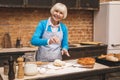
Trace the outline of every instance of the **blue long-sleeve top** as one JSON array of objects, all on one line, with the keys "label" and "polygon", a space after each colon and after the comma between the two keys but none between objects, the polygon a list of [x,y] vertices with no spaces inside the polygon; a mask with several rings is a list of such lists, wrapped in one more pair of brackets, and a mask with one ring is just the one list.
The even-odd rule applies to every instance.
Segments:
[{"label": "blue long-sleeve top", "polygon": [[[44,46],[48,45],[48,39],[43,39],[42,36],[46,28],[46,27],[48,20],[43,20],[39,22],[33,35],[31,39],[31,44],[35,46]],[[61,48],[64,49],[68,50],[68,30],[66,26],[66,25],[61,22],[60,21],[60,25],[63,33],[63,38],[61,44]],[[48,26],[47,32],[48,31],[52,32],[51,27],[52,26]],[[58,29],[59,31],[59,28]]]}]

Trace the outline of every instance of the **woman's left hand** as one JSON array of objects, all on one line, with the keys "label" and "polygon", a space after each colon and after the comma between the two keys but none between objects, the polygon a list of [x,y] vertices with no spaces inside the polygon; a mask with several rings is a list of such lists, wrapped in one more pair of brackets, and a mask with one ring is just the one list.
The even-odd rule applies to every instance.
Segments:
[{"label": "woman's left hand", "polygon": [[68,56],[69,58],[70,56],[70,55],[67,50],[62,49],[64,50],[61,51],[63,56],[64,54]]}]

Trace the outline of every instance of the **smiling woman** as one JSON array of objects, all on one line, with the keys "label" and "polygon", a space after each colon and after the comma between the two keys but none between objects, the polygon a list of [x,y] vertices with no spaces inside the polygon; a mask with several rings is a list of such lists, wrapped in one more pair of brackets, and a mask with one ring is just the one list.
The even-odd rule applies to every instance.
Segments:
[{"label": "smiling woman", "polygon": [[49,19],[40,21],[33,35],[31,40],[31,44],[39,47],[37,52],[36,55],[36,60],[39,61],[53,61],[57,59],[63,60],[62,59],[62,54],[67,54],[65,55],[70,56],[68,52],[68,30],[65,24],[64,24],[60,21],[64,19],[67,17],[67,8],[64,4],[60,3],[56,3],[50,10],[51,16],[50,15]]},{"label": "smiling woman", "polygon": [[55,11],[62,13],[60,14],[63,14],[64,18],[63,18],[64,20],[67,16],[67,7],[64,5],[60,3],[58,3],[53,6],[55,7],[52,7],[50,11],[52,15]]}]

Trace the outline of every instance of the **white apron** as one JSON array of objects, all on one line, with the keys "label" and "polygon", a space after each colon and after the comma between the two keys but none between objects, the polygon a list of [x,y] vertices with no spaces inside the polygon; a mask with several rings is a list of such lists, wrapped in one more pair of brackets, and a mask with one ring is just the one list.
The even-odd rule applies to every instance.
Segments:
[{"label": "white apron", "polygon": [[40,46],[38,49],[36,56],[36,60],[39,61],[55,61],[53,60],[58,59],[62,60],[61,47],[61,42],[63,37],[63,33],[60,25],[60,30],[56,32],[53,32],[47,31],[48,27],[48,23],[47,22],[46,28],[43,34],[42,38],[45,39],[49,39],[53,36],[57,36],[59,38],[60,42],[59,44],[52,44],[44,46]]}]

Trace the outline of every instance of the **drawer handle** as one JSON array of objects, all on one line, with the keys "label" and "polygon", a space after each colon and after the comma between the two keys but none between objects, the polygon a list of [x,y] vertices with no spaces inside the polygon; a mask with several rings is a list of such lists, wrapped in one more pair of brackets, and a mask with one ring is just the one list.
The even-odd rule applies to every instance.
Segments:
[{"label": "drawer handle", "polygon": [[112,47],[116,47],[120,46],[120,44],[111,44]]}]

